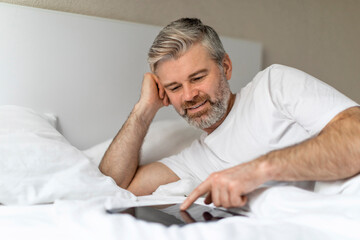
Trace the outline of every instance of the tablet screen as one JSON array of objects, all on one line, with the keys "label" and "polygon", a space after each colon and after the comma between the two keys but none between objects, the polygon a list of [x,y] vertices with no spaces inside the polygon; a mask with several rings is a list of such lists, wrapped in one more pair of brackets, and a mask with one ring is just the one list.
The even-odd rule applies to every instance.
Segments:
[{"label": "tablet screen", "polygon": [[207,206],[196,204],[192,204],[190,208],[185,211],[180,210],[180,204],[170,204],[166,205],[157,205],[136,207],[111,209],[107,210],[108,213],[113,213],[130,214],[136,218],[151,222],[157,222],[169,226],[174,224],[178,225],[182,225],[197,222],[201,222],[214,221],[228,217],[237,216],[245,216],[238,213],[228,211],[216,208],[212,208]]}]

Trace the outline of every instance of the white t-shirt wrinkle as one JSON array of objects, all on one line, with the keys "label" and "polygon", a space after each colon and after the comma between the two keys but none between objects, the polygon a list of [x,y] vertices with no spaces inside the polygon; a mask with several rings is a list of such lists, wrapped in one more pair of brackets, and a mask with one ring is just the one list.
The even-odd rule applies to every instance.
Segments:
[{"label": "white t-shirt wrinkle", "polygon": [[210,174],[254,159],[271,151],[293,145],[315,136],[321,131],[332,118],[342,111],[357,104],[333,88],[313,77],[299,70],[281,65],[272,65],[256,75],[254,79],[237,94],[233,107],[224,121],[216,130],[209,135],[205,133],[188,148],[177,155],[160,160],[164,164],[170,168],[180,179],[191,178],[198,183],[204,181]]}]

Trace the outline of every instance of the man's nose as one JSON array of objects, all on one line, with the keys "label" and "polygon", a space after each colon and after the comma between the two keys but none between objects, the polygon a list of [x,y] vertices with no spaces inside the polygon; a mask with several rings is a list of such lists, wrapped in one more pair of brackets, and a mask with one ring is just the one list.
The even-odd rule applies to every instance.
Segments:
[{"label": "man's nose", "polygon": [[191,86],[188,85],[183,87],[183,100],[186,101],[191,101],[193,100],[195,96],[197,96],[199,92],[198,91],[197,89]]}]

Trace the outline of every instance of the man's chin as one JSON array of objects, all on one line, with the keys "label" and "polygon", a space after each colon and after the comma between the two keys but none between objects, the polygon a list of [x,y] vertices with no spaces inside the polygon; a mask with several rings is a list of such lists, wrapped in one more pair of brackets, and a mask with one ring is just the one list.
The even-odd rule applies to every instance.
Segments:
[{"label": "man's chin", "polygon": [[200,129],[204,129],[209,127],[213,125],[212,123],[209,123],[209,119],[207,119],[208,116],[201,115],[197,117],[193,117],[193,115],[191,118],[187,116],[183,118],[188,122],[188,124],[192,126]]},{"label": "man's chin", "polygon": [[180,113],[180,116],[184,118],[188,123],[190,125],[197,128],[202,129],[202,130],[210,127],[214,124],[211,120],[209,116],[210,115],[212,115],[209,113],[209,109],[203,109],[205,110],[201,111],[191,114],[188,113],[190,112],[187,112],[182,115]]}]

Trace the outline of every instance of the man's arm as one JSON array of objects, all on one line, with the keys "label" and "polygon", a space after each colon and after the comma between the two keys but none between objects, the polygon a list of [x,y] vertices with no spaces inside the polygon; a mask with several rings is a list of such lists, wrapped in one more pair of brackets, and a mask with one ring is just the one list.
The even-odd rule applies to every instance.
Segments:
[{"label": "man's arm", "polygon": [[253,190],[260,185],[270,180],[281,181],[331,180],[344,179],[355,175],[360,172],[360,107],[352,107],[340,113],[326,125],[319,135],[296,145],[279,150],[273,151],[252,161],[218,172],[212,174],[192,192],[183,204],[182,209],[188,208],[197,198],[208,192],[205,202],[209,203],[213,202],[216,206],[231,207],[236,207],[243,206],[247,200],[245,195]]},{"label": "man's arm", "polygon": [[360,172],[360,107],[352,107],[340,113],[331,121],[326,126],[317,137],[313,138],[295,146],[286,148],[281,151],[275,151],[268,154],[269,162],[272,169],[272,179],[280,181],[323,180],[337,180],[347,178],[355,175]]},{"label": "man's arm", "polygon": [[127,189],[138,195],[148,194],[154,191],[159,185],[178,180],[178,178],[171,170],[161,163],[153,163],[148,166],[138,167],[140,151],[144,138],[153,119],[158,110],[163,106],[169,106],[169,101],[162,87],[158,82],[154,74],[146,73],[144,77],[140,99],[133,109],[130,115],[113,141],[106,152],[100,164],[99,168],[101,172],[113,178],[120,187]]}]

